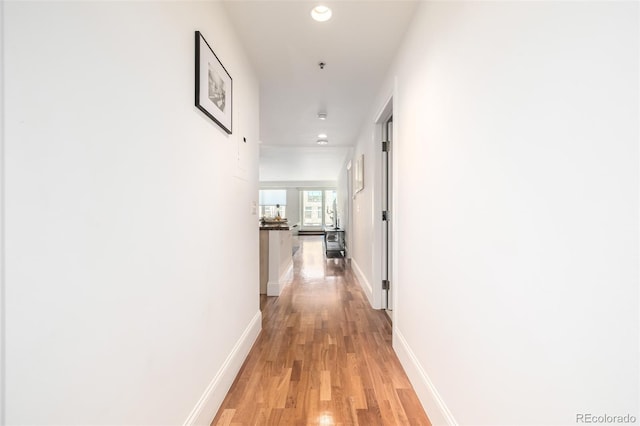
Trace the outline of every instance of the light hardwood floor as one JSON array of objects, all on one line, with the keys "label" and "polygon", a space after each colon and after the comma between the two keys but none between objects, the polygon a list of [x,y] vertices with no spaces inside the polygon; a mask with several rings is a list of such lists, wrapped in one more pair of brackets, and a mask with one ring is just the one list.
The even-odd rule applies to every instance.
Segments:
[{"label": "light hardwood floor", "polygon": [[263,297],[261,301],[263,312],[263,330],[246,360],[212,424],[217,426],[238,425],[408,425],[412,426],[431,425],[391,346],[391,326],[385,312],[372,309],[349,268],[343,259],[324,259],[322,237],[306,236],[300,238],[300,248],[294,257],[294,280],[279,297]]}]

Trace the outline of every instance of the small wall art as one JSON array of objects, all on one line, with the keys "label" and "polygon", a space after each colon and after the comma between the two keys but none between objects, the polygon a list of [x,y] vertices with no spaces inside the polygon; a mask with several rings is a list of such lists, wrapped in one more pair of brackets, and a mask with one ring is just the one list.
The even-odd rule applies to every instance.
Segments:
[{"label": "small wall art", "polygon": [[354,175],[354,194],[360,192],[364,187],[364,155],[360,155],[357,159],[355,164]]},{"label": "small wall art", "polygon": [[228,134],[232,133],[233,83],[231,77],[201,33],[198,31],[195,32],[195,106],[216,123]]}]

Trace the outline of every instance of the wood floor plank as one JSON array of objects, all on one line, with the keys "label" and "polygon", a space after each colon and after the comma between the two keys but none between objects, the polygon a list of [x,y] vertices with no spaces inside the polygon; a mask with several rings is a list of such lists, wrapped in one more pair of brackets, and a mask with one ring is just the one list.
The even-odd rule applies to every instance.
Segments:
[{"label": "wood floor plank", "polygon": [[260,303],[263,315],[263,329],[211,425],[220,426],[285,425],[406,426],[431,425],[391,345],[391,324],[386,314],[372,309],[346,261],[342,259],[326,259],[323,254],[322,237],[308,236],[300,238],[300,248],[294,257],[294,278],[278,298],[261,296]]},{"label": "wood floor plank", "polygon": [[228,426],[230,425],[236,410],[234,409],[226,409],[221,412],[220,418],[218,424],[220,426]]},{"label": "wood floor plank", "polygon": [[326,370],[322,370],[320,378],[320,401],[331,401],[331,378],[330,371]]}]

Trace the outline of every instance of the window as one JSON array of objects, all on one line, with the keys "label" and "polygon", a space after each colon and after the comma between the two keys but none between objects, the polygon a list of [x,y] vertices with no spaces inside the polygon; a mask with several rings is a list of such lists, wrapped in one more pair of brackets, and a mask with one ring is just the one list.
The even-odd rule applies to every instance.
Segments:
[{"label": "window", "polygon": [[302,227],[311,228],[319,228],[323,226],[332,226],[334,225],[336,192],[335,190],[302,190]]},{"label": "window", "polygon": [[286,190],[259,190],[259,217],[274,218],[279,214],[281,218],[286,218]]},{"label": "window", "polygon": [[302,224],[303,227],[322,227],[322,190],[306,190],[302,192],[302,205],[304,214]]},{"label": "window", "polygon": [[308,202],[313,203],[322,203],[322,191],[307,191],[308,195],[307,196]]}]

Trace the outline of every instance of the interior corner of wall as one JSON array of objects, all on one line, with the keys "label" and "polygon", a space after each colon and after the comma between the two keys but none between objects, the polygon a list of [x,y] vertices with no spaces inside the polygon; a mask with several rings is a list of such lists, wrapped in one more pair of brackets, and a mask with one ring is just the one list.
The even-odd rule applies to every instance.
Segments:
[{"label": "interior corner of wall", "polygon": [[375,306],[375,303],[373,293],[373,287],[367,279],[365,275],[360,268],[357,262],[354,258],[351,258],[351,262],[352,268],[359,283],[361,287],[364,291],[371,306],[375,309],[379,309],[380,307]]}]

